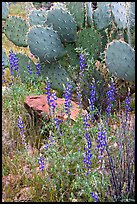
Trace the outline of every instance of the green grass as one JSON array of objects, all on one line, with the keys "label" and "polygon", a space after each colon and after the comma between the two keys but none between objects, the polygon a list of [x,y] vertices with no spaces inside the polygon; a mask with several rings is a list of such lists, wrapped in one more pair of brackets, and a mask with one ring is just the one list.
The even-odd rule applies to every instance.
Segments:
[{"label": "green grass", "polygon": [[[64,122],[61,126],[62,137],[55,131],[55,126],[51,121],[48,125],[43,120],[43,127],[41,128],[32,124],[32,119],[30,119],[29,115],[25,109],[23,104],[24,100],[27,95],[36,95],[43,94],[45,90],[41,87],[41,83],[23,84],[17,80],[16,84],[11,86],[10,91],[3,95],[3,140],[7,140],[3,144],[3,192],[4,202],[8,201],[13,202],[17,195],[20,193],[21,189],[28,187],[31,193],[28,195],[26,199],[36,202],[52,201],[59,202],[70,202],[77,201],[81,202],[94,201],[90,195],[90,192],[96,190],[99,196],[99,200],[103,202],[108,201],[113,201],[113,198],[108,193],[108,188],[110,185],[109,177],[111,174],[109,170],[102,172],[97,158],[98,152],[96,148],[97,144],[98,127],[99,123],[92,124],[89,130],[92,143],[92,171],[88,177],[84,176],[87,170],[83,163],[84,149],[86,142],[84,138],[83,117],[79,115],[76,122],[74,122],[70,125]],[[117,133],[111,127],[108,131],[109,146],[111,147],[111,155],[115,154],[115,156],[118,160],[118,150],[112,147],[119,142]],[[27,152],[21,142],[21,136],[17,124],[19,114],[22,118],[24,125],[26,144],[30,145]],[[38,162],[38,156],[43,155],[45,159],[45,168],[43,172],[40,172]],[[49,135],[54,136],[54,141],[48,149],[42,148],[47,142],[50,146],[50,143],[47,137],[47,131]],[[7,186],[5,181],[10,176],[11,178]],[[110,123],[117,120],[115,115]],[[107,157],[105,156],[103,161],[107,162]],[[128,133],[130,138],[132,139],[132,135]],[[104,178],[102,179],[102,174],[103,172]]]}]

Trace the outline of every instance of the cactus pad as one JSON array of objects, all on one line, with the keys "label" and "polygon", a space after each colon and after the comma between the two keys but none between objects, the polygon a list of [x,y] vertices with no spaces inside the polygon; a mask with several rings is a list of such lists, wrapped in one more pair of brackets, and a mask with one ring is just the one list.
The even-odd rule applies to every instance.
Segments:
[{"label": "cactus pad", "polygon": [[123,28],[123,29],[127,28],[127,13],[126,2],[112,2],[111,5],[112,12],[114,16],[114,20],[117,25],[120,29]]},{"label": "cactus pad", "polygon": [[34,10],[30,13],[29,18],[29,22],[30,26],[39,25],[44,25],[44,24],[46,20],[46,11],[41,9],[39,10]]},{"label": "cactus pad", "polygon": [[9,12],[8,6],[7,2],[2,2],[2,20],[6,20],[8,16]]},{"label": "cactus pad", "polygon": [[87,52],[89,52],[91,58],[97,59],[99,56],[101,50],[102,52],[102,42],[100,33],[99,33],[93,28],[84,28],[83,30],[78,33],[78,40],[76,42],[76,46],[79,47],[83,47],[81,48],[86,49]]},{"label": "cactus pad", "polygon": [[53,63],[49,64],[45,63],[41,63],[41,75],[46,79],[47,76],[51,82],[51,85],[52,89],[58,90],[59,92],[63,92],[65,90],[63,84],[65,85],[69,80],[72,83],[73,89],[73,90],[75,89],[75,85],[70,78],[69,74],[66,71],[59,63]]},{"label": "cactus pad", "polygon": [[37,57],[39,57],[41,61],[50,62],[56,61],[58,59],[64,56],[65,52],[65,51],[62,44],[56,31],[55,31],[51,28],[45,28],[38,26],[36,27],[34,27],[29,31],[28,36],[28,42],[29,48],[32,54],[33,54]]},{"label": "cactus pad", "polygon": [[95,24],[95,26],[97,30],[101,30],[106,28],[111,24],[112,20],[111,15],[110,8],[108,4],[103,5],[102,7],[100,7],[94,11],[93,16]]},{"label": "cactus pad", "polygon": [[16,56],[18,59],[18,69],[19,75],[22,81],[25,82],[29,79],[30,75],[30,72],[29,74],[27,66],[30,66],[30,68],[32,71],[31,77],[32,75],[33,77],[37,75],[35,75],[36,69],[36,67],[33,61],[27,56],[25,54],[17,53]]},{"label": "cactus pad", "polygon": [[59,35],[62,42],[75,42],[77,37],[77,32],[76,23],[74,19],[70,13],[66,10],[59,8],[61,9],[59,9],[52,7],[52,9],[48,11],[47,19],[46,24],[46,25],[51,26],[53,26],[53,29],[58,32],[58,36]]},{"label": "cactus pad", "polygon": [[106,52],[106,64],[110,72],[120,78],[124,79],[128,81],[134,81],[135,79],[135,51],[125,42],[120,41],[116,40],[114,40],[114,41],[108,44]]},{"label": "cactus pad", "polygon": [[65,2],[67,8],[74,17],[75,20],[77,24],[78,29],[83,27],[84,23],[84,2]]},{"label": "cactus pad", "polygon": [[5,52],[4,48],[2,48],[2,60],[4,64],[4,68],[8,67],[9,65],[8,57],[7,56]]},{"label": "cactus pad", "polygon": [[9,40],[11,40],[15,45],[19,46],[23,46],[23,47],[27,46],[27,36],[28,28],[29,28],[25,20],[20,17],[13,16],[9,17],[6,21],[5,30],[5,34]]}]

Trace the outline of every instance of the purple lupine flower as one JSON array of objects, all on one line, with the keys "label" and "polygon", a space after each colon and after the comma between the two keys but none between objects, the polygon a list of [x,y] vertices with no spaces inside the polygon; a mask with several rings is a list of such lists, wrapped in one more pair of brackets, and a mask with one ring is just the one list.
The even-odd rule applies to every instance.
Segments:
[{"label": "purple lupine flower", "polygon": [[106,121],[108,122],[108,118],[109,119],[112,107],[112,103],[114,100],[115,88],[113,83],[111,83],[110,87],[109,85],[109,89],[106,93],[107,97],[108,101],[107,99],[107,104],[106,113],[107,117]]},{"label": "purple lupine flower", "polygon": [[64,96],[65,100],[64,105],[65,105],[65,109],[66,115],[67,113],[70,117],[70,109],[72,106],[71,102],[72,98],[72,86],[69,81],[66,85],[65,93]]},{"label": "purple lupine flower", "polygon": [[45,87],[46,91],[45,94],[47,94],[47,99],[49,107],[50,114],[52,114],[53,116],[56,107],[57,105],[58,104],[54,101],[57,100],[56,93],[57,92],[55,92],[51,94],[51,90],[50,83],[48,80],[46,83],[46,89]]},{"label": "purple lupine flower", "polygon": [[128,93],[128,97],[127,95],[125,100],[125,104],[126,116],[131,109],[130,106],[131,101],[131,97],[129,97],[130,93],[129,91]]},{"label": "purple lupine flower", "polygon": [[86,65],[85,63],[85,59],[83,54],[80,54],[79,58],[80,66],[80,77],[83,77],[84,75],[84,69]]},{"label": "purple lupine flower", "polygon": [[18,128],[19,128],[21,133],[24,132],[24,125],[23,120],[22,122],[20,115],[18,118]]},{"label": "purple lupine flower", "polygon": [[36,63],[36,71],[37,69],[36,73],[39,78],[41,71],[41,67],[39,62],[37,65]]},{"label": "purple lupine flower", "polygon": [[32,69],[29,63],[27,66],[28,72],[31,76],[32,74]]},{"label": "purple lupine flower", "polygon": [[55,109],[57,105],[58,104],[54,101],[57,100],[56,93],[57,92],[55,92],[51,94],[50,103],[51,108],[52,110],[53,115],[54,113]]},{"label": "purple lupine flower", "polygon": [[55,117],[54,120],[54,122],[56,126],[56,130],[59,131],[60,129],[60,123],[62,123],[62,119],[61,121],[58,117]]},{"label": "purple lupine flower", "polygon": [[99,154],[98,158],[100,162],[102,161],[102,157],[104,156],[103,152],[104,154],[104,150],[106,146],[106,132],[102,126],[99,126],[98,131],[98,141],[97,139],[98,143],[97,148],[99,152]]},{"label": "purple lupine flower", "polygon": [[44,166],[45,168],[44,164],[45,166],[44,159],[43,157],[39,157],[38,160],[39,167],[40,171],[44,172],[42,171],[44,171]]},{"label": "purple lupine flower", "polygon": [[49,107],[50,107],[50,101],[51,93],[51,89],[49,80],[47,80],[46,85],[45,91],[46,90],[45,94],[47,95],[47,99]]},{"label": "purple lupine flower", "polygon": [[94,110],[95,106],[94,105],[96,98],[95,99],[96,92],[95,81],[90,87],[90,93],[89,106],[91,112]]},{"label": "purple lupine flower", "polygon": [[88,169],[88,172],[85,174],[88,175],[89,173],[90,168],[91,170],[91,159],[92,155],[90,150],[92,145],[91,143],[90,136],[89,132],[88,131],[89,126],[90,126],[88,122],[89,120],[89,115],[87,114],[85,114],[84,120],[83,122],[85,133],[84,135],[87,143],[86,144],[85,148],[84,146],[85,155],[84,160],[83,160],[85,164],[87,169]]},{"label": "purple lupine flower", "polygon": [[96,192],[96,194],[93,192],[90,193],[92,197],[94,200],[94,202],[98,202],[98,196]]},{"label": "purple lupine flower", "polygon": [[18,63],[18,59],[15,53],[11,50],[9,52],[9,59],[10,67],[10,71],[11,77],[14,73],[14,69],[16,72],[18,77],[18,68],[19,70]]},{"label": "purple lupine flower", "polygon": [[24,124],[20,116],[18,118],[18,128],[19,128],[22,141],[22,143],[25,147],[26,150],[28,148],[26,143],[24,131]]}]

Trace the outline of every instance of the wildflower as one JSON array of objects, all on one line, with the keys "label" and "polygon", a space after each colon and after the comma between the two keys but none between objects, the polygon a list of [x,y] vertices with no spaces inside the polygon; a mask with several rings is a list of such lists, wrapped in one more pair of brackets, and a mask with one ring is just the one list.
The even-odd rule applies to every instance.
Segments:
[{"label": "wildflower", "polygon": [[46,89],[45,87],[46,91],[45,93],[47,94],[47,99],[49,107],[50,114],[53,115],[56,107],[57,105],[58,104],[54,101],[57,100],[56,94],[54,91],[51,95],[51,90],[50,83],[48,80],[46,83]]},{"label": "wildflower", "polygon": [[131,109],[130,107],[131,97],[129,97],[130,92],[128,92],[128,97],[127,95],[125,100],[125,104],[126,116]]},{"label": "wildflower", "polygon": [[18,127],[20,131],[22,142],[22,143],[25,147],[26,150],[28,148],[26,143],[24,131],[24,124],[20,116],[18,118]]},{"label": "wildflower", "polygon": [[51,94],[50,105],[52,110],[52,114],[54,114],[56,106],[57,106],[57,103],[54,101],[57,100],[56,93],[57,92],[55,92]]},{"label": "wildflower", "polygon": [[102,128],[104,127],[99,127],[98,130],[98,143],[97,147],[99,151],[99,155],[98,158],[101,163],[102,161],[102,159],[104,151],[106,144],[106,131]]},{"label": "wildflower", "polygon": [[43,173],[44,169],[44,158],[43,157],[39,157],[38,160],[39,167],[40,171],[42,171]]},{"label": "wildflower", "polygon": [[90,193],[92,197],[94,200],[94,202],[98,202],[98,196],[96,192],[96,194],[93,192]]},{"label": "wildflower", "polygon": [[66,88],[64,96],[65,100],[65,102],[64,102],[66,114],[68,114],[70,117],[70,109],[72,106],[71,102],[72,98],[72,86],[69,81],[66,85]]},{"label": "wildflower", "polygon": [[9,58],[10,68],[10,72],[11,76],[14,75],[14,69],[16,72],[18,77],[18,68],[19,70],[18,63],[18,59],[15,53],[11,50],[9,52]]},{"label": "wildflower", "polygon": [[83,77],[84,75],[84,69],[86,65],[85,63],[85,59],[83,54],[80,54],[79,58],[80,62],[80,77]]},{"label": "wildflower", "polygon": [[55,117],[54,120],[55,126],[56,124],[56,130],[59,131],[60,129],[60,123],[63,121],[61,120],[57,117]]},{"label": "wildflower", "polygon": [[30,65],[31,64],[27,65],[28,72],[31,76],[32,74],[32,69]]},{"label": "wildflower", "polygon": [[39,62],[37,65],[36,63],[36,68],[37,72],[36,73],[38,76],[39,78],[41,71],[41,67]]},{"label": "wildflower", "polygon": [[46,85],[45,91],[46,90],[45,94],[47,94],[47,99],[49,107],[50,107],[50,101],[51,93],[51,89],[49,80],[47,80]]},{"label": "wildflower", "polygon": [[106,94],[107,94],[107,100],[108,98],[107,103],[106,113],[107,115],[107,121],[108,123],[108,119],[109,119],[112,107],[112,103],[114,100],[114,92],[115,90],[114,85],[112,82],[111,85],[110,84],[109,89]]},{"label": "wildflower", "polygon": [[18,128],[19,128],[21,133],[24,132],[24,124],[21,119],[19,115],[18,120]]}]

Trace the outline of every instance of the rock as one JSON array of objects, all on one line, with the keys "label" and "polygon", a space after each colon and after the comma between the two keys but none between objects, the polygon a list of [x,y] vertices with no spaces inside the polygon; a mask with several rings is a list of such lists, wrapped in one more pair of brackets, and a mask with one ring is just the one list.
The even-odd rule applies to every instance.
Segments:
[{"label": "rock", "polygon": [[[24,106],[27,110],[31,116],[38,117],[36,118],[42,119],[46,113],[46,119],[48,120],[50,119],[49,112],[49,108],[47,100],[47,96],[45,95],[37,95],[35,96],[28,96],[26,97],[24,102]],[[64,121],[68,120],[67,119],[67,115],[64,110],[64,105],[65,99],[63,98],[57,98],[56,103],[57,103],[56,112],[57,110],[56,116]],[[79,112],[79,109],[78,104],[72,101],[72,104],[71,113],[70,117],[72,121],[76,121],[76,118]],[[87,112],[86,110],[82,110],[82,114],[86,114]]]}]

